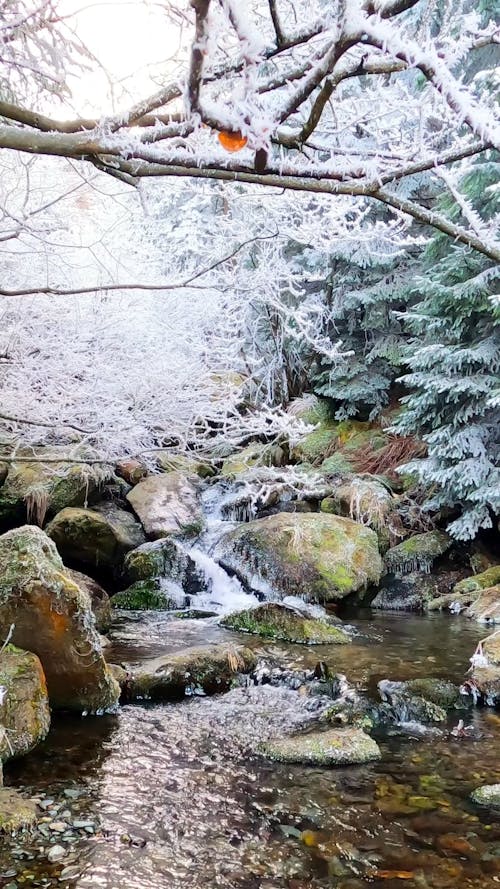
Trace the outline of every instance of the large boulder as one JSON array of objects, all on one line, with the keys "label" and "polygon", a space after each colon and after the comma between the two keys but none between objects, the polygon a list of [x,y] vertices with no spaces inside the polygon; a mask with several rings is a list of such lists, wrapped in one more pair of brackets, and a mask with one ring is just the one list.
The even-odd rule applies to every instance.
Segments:
[{"label": "large boulder", "polygon": [[12,645],[7,645],[0,654],[0,759],[4,761],[12,757],[19,756],[27,753],[47,736],[50,726],[50,713],[45,676],[39,658],[33,653],[21,650]]},{"label": "large boulder", "polygon": [[330,622],[324,618],[318,618],[311,614],[283,604],[272,602],[231,614],[221,619],[221,625],[232,630],[254,634],[267,638],[281,640],[293,643],[312,644],[347,644],[351,639],[341,627]]},{"label": "large boulder", "polygon": [[139,580],[132,584],[125,590],[115,593],[111,599],[112,608],[143,611],[157,610],[161,611],[168,610],[184,605],[182,589],[170,581],[163,578],[151,578],[144,580]]},{"label": "large boulder", "polygon": [[452,540],[447,533],[439,531],[430,531],[421,534],[417,534],[407,538],[399,544],[389,549],[385,556],[385,563],[388,572],[398,575],[403,575],[414,571],[428,573],[436,560],[447,552],[452,544]]},{"label": "large boulder", "polygon": [[472,603],[465,613],[467,617],[474,619],[479,622],[495,624],[500,623],[500,583],[487,589],[482,590],[478,597]]},{"label": "large boulder", "polygon": [[382,571],[382,561],[379,553],[377,535],[373,530],[342,517],[324,514],[287,514],[281,513],[247,523],[225,534],[215,548],[214,556],[226,570],[235,573],[248,588],[269,597],[295,595],[314,601],[333,601],[342,599],[352,593],[365,590],[368,586],[379,581]]},{"label": "large boulder", "polygon": [[111,676],[103,659],[100,640],[96,630],[89,596],[69,577],[53,542],[45,533],[35,526],[24,526],[8,532],[0,537],[0,638],[6,638],[12,626],[12,641],[17,647],[33,651],[40,658],[47,682],[50,703],[54,708],[97,711],[116,706],[120,689]]},{"label": "large boulder", "polygon": [[139,482],[127,495],[127,499],[141,522],[148,537],[155,539],[171,536],[196,536],[203,529],[203,519],[196,477],[186,475],[181,472],[170,472],[164,474],[151,476]]},{"label": "large boulder", "polygon": [[371,737],[358,728],[348,727],[323,731],[318,731],[271,740],[263,743],[259,747],[259,752],[269,759],[280,762],[330,766],[335,765],[360,764],[379,759],[381,755],[378,745]]},{"label": "large boulder", "polygon": [[388,574],[383,578],[380,589],[371,604],[373,608],[385,610],[424,611],[439,610],[448,606],[455,600],[451,592],[458,579],[462,577],[463,573],[460,569],[450,568],[450,566],[439,566],[429,574],[416,571],[402,575],[398,574]]},{"label": "large boulder", "polygon": [[150,699],[175,700],[198,693],[207,695],[227,691],[230,687],[237,673],[248,673],[256,667],[257,656],[247,648],[222,643],[184,649],[179,652],[146,661],[136,667],[131,667],[120,677],[125,700]]},{"label": "large boulder", "polygon": [[[67,506],[81,506],[93,496],[99,485],[108,476],[103,471],[85,464],[74,464],[62,462],[19,462],[10,465],[6,480],[0,489],[0,525],[4,526],[28,522],[43,526],[46,516],[52,516]],[[66,453],[60,449],[53,448],[44,450],[42,454],[55,461]]]},{"label": "large boulder", "polygon": [[49,524],[46,529],[46,534],[52,539],[65,562],[84,566],[106,572],[117,572],[121,567],[126,553],[142,544],[145,538],[141,527],[132,514],[110,502],[92,509],[68,508],[61,510]]},{"label": "large boulder", "polygon": [[126,555],[124,562],[123,575],[130,584],[140,581],[162,577],[166,577],[179,582],[181,584],[187,584],[189,576],[196,571],[195,565],[178,542],[172,538],[165,538],[143,544]]}]

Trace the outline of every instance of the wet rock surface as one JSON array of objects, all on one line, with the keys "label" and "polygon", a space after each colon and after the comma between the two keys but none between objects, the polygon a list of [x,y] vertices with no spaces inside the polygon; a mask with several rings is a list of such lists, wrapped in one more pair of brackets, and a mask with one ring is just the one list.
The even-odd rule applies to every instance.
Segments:
[{"label": "wet rock surface", "polygon": [[215,547],[214,556],[226,570],[235,572],[245,585],[253,591],[281,596],[298,595],[313,601],[339,600],[354,592],[365,590],[369,584],[378,582],[383,569],[375,532],[346,518],[323,514],[286,514],[282,513],[250,522],[226,534]]},{"label": "wet rock surface", "polygon": [[378,746],[374,740],[360,729],[352,728],[342,728],[293,736],[269,741],[260,745],[259,752],[270,759],[286,763],[297,763],[329,766],[365,763],[380,758],[381,754]]},{"label": "wet rock surface", "polygon": [[472,801],[481,806],[489,806],[500,807],[500,784],[493,784],[491,785],[483,785],[472,792],[471,797]]},{"label": "wet rock surface", "polygon": [[253,634],[267,638],[305,644],[347,644],[350,640],[348,635],[339,624],[335,625],[324,618],[315,616],[314,612],[310,613],[279,603],[267,603],[255,608],[234,613],[222,618],[221,625],[229,629]]},{"label": "wet rock surface", "polygon": [[35,803],[28,799],[26,799],[18,792],[14,789],[4,787],[0,789],[0,834],[13,833],[29,828],[37,821],[37,809]]},{"label": "wet rock surface", "polygon": [[114,706],[118,700],[119,688],[108,672],[104,661],[88,594],[81,590],[68,575],[53,542],[39,529],[33,526],[25,526],[0,536],[0,636],[5,639],[12,628],[11,640],[17,647],[32,651],[40,658],[47,682],[50,703],[52,707],[85,710],[97,710]]}]

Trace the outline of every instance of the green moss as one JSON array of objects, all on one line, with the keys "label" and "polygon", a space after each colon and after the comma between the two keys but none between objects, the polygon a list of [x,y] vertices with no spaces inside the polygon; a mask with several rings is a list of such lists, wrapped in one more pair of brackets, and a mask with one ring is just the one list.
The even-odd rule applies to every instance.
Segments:
[{"label": "green moss", "polygon": [[114,608],[118,608],[126,610],[168,610],[175,606],[175,605],[162,588],[160,579],[148,579],[138,581],[125,590],[114,594],[111,598],[111,603]]},{"label": "green moss", "polygon": [[307,617],[292,609],[277,603],[267,603],[254,609],[250,609],[227,616],[221,620],[221,625],[232,630],[251,633],[267,638],[277,639],[294,643],[313,644],[344,644],[350,641],[348,635],[339,627],[331,625],[324,620]]},{"label": "green moss", "polygon": [[453,589],[453,593],[460,594],[468,593],[477,591],[481,591],[500,584],[500,565],[495,565],[480,573],[470,577],[466,578],[455,585]]}]

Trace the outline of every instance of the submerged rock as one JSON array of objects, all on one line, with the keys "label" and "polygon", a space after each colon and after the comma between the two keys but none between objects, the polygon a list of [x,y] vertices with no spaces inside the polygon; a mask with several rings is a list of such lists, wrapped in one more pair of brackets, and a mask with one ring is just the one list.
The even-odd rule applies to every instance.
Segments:
[{"label": "submerged rock", "polygon": [[280,513],[250,522],[224,535],[215,548],[214,556],[225,569],[237,575],[244,585],[254,591],[276,596],[299,595],[307,599],[319,601],[340,600],[354,592],[363,591],[370,585],[378,582],[382,571],[382,562],[378,549],[378,541],[375,532],[346,518],[323,514]]},{"label": "submerged rock", "polygon": [[12,626],[12,641],[17,647],[33,651],[40,658],[47,682],[51,707],[95,711],[112,707],[118,702],[119,688],[109,673],[104,661],[88,594],[79,588],[68,575],[52,540],[36,526],[25,526],[8,532],[0,537],[0,637],[6,638]]},{"label": "submerged rock", "polygon": [[100,505],[93,509],[67,508],[58,513],[46,528],[46,532],[56,545],[59,552],[65,561],[80,564],[107,571],[117,571],[121,566],[126,553],[142,544],[145,540],[141,527],[130,513],[110,503]]},{"label": "submerged rock", "polygon": [[23,798],[17,791],[12,788],[0,788],[0,833],[11,833],[31,827],[37,820],[37,810],[36,805],[33,801]]},{"label": "submerged rock", "polygon": [[452,540],[446,533],[439,531],[430,531],[422,534],[413,535],[396,546],[389,549],[385,556],[385,563],[388,572],[398,575],[403,575],[414,571],[429,572],[435,560],[446,553],[452,545]]},{"label": "submerged rock", "polygon": [[0,654],[0,759],[4,761],[27,753],[47,736],[50,726],[50,712],[45,677],[39,658],[34,654],[20,649],[8,644]]},{"label": "submerged rock", "polygon": [[256,655],[247,648],[224,644],[188,648],[176,653],[147,661],[136,667],[127,668],[127,677],[122,686],[123,697],[127,700],[133,700],[145,698],[159,700],[175,700],[195,694],[212,694],[227,691],[237,673],[247,673],[254,669],[257,661]]},{"label": "submerged rock", "polygon": [[275,761],[290,763],[298,763],[314,765],[335,765],[360,764],[379,759],[381,755],[379,747],[374,740],[360,729],[348,727],[343,728],[292,736],[268,741],[259,746],[259,750],[264,756]]},{"label": "submerged rock", "polygon": [[500,583],[487,589],[482,590],[480,594],[465,612],[466,616],[482,623],[491,623],[493,624],[500,623]]},{"label": "submerged rock", "polygon": [[138,483],[127,495],[127,499],[140,520],[148,537],[155,539],[171,536],[196,536],[202,530],[204,522],[198,492],[197,479],[179,472],[169,472],[164,474],[149,477]]},{"label": "submerged rock", "polygon": [[323,618],[319,618],[282,604],[276,603],[267,603],[257,607],[231,614],[225,617],[220,621],[221,625],[229,629],[259,635],[264,637],[282,640],[293,643],[314,644],[345,644],[350,642],[350,638],[341,627],[333,625]]},{"label": "submerged rock", "polygon": [[179,606],[179,597],[174,594],[180,590],[170,582],[159,578],[150,579],[137,581],[125,590],[114,594],[111,599],[111,603],[114,608],[129,610],[169,610]]},{"label": "submerged rock", "polygon": [[484,785],[474,790],[471,794],[471,798],[473,802],[481,806],[500,807],[500,784],[493,784],[491,785]]}]

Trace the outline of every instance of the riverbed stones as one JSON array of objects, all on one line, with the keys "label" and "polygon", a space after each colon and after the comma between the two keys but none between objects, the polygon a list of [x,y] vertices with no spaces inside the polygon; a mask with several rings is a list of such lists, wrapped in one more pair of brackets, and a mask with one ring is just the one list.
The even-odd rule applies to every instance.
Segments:
[{"label": "riverbed stones", "polygon": [[257,656],[248,648],[222,643],[220,644],[187,648],[175,653],[146,661],[138,666],[127,667],[127,678],[122,687],[123,697],[127,700],[147,699],[164,700],[176,700],[195,694],[203,694],[208,695],[227,691],[237,673],[249,673],[256,667]]},{"label": "riverbed stones", "polygon": [[382,571],[382,564],[375,532],[346,518],[323,514],[287,514],[281,513],[247,523],[224,535],[215,549],[214,556],[225,569],[236,574],[246,587],[269,597],[296,595],[312,601],[339,601],[354,592],[364,592],[368,586],[379,581]]},{"label": "riverbed stones", "polygon": [[434,562],[448,551],[452,545],[452,541],[449,535],[441,531],[430,531],[424,533],[411,536],[396,546],[389,549],[385,556],[385,564],[388,572],[398,575],[403,575],[414,571],[429,572]]},{"label": "riverbed stones", "polygon": [[127,499],[143,526],[145,533],[149,538],[158,539],[170,536],[181,537],[192,537],[200,533],[204,524],[199,495],[198,478],[176,471],[150,476],[137,484],[127,495]]},{"label": "riverbed stones", "polygon": [[222,626],[235,631],[254,634],[267,638],[286,641],[291,643],[312,644],[345,644],[350,642],[350,637],[341,627],[331,623],[326,619],[317,617],[280,603],[266,603],[259,606],[234,613],[223,617],[220,622]]},{"label": "riverbed stones", "polygon": [[500,808],[500,784],[492,784],[490,785],[484,785],[474,790],[471,794],[472,801],[477,804],[483,806]]},{"label": "riverbed stones", "polygon": [[112,503],[104,503],[92,509],[76,508],[67,508],[59,512],[46,528],[47,535],[54,541],[61,556],[66,562],[108,572],[118,571],[127,552],[139,546],[146,541],[141,527],[132,514]]},{"label": "riverbed stones", "polygon": [[379,759],[381,755],[378,745],[372,738],[360,729],[349,727],[319,732],[319,731],[270,740],[260,745],[258,749],[261,754],[274,761],[289,763],[298,763],[310,765],[338,766],[352,764],[360,764]]},{"label": "riverbed stones", "polygon": [[96,630],[89,597],[68,575],[53,541],[36,526],[24,526],[8,532],[0,537],[0,638],[6,639],[12,625],[12,643],[21,648],[32,651],[39,656],[46,677],[50,703],[53,708],[96,711],[113,707],[118,700],[119,688],[109,673],[102,655],[100,640]]},{"label": "riverbed stones", "polygon": [[45,738],[50,728],[50,713],[45,676],[39,658],[33,653],[21,650],[12,645],[7,645],[0,654],[0,731],[3,730],[3,735],[0,739],[0,759],[4,761],[10,758],[26,754]]},{"label": "riverbed stones", "polygon": [[30,827],[37,822],[37,808],[35,803],[31,800],[23,798],[20,793],[12,788],[6,788],[0,788],[0,833],[13,833]]}]

